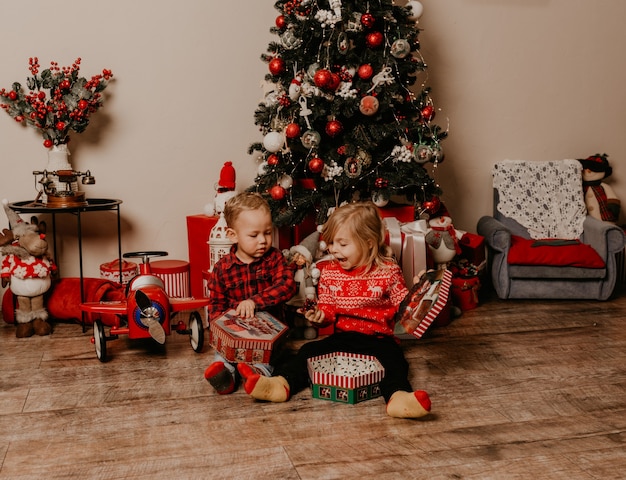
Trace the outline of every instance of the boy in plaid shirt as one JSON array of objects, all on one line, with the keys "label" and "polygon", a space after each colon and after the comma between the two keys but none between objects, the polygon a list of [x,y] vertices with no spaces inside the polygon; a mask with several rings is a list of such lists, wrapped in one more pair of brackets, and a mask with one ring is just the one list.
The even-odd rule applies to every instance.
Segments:
[{"label": "boy in plaid shirt", "polygon": [[[280,306],[296,294],[296,285],[293,275],[293,271],[280,251],[272,245],[272,237],[273,227],[270,208],[266,201],[260,194],[243,192],[228,200],[224,209],[224,216],[228,226],[227,235],[234,244],[229,254],[223,257],[216,263],[208,280],[207,287],[209,291],[208,319],[212,320],[231,308],[242,318],[251,318],[257,310],[267,311],[280,318]],[[235,391],[238,376],[236,365],[232,364],[216,353],[213,363],[205,370],[204,377],[219,394],[228,394]],[[255,364],[256,369],[270,375],[273,369],[269,364]]]}]

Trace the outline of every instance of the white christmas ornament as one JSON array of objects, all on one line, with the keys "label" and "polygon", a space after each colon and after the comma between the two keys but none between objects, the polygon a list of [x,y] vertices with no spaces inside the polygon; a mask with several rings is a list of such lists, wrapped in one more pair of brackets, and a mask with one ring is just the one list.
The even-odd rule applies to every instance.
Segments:
[{"label": "white christmas ornament", "polygon": [[424,8],[422,4],[419,1],[413,0],[407,3],[406,7],[410,9],[411,13],[410,13],[408,18],[411,20],[416,21],[422,16]]},{"label": "white christmas ornament", "polygon": [[284,174],[278,179],[278,184],[284,188],[284,189],[288,189],[292,187],[293,183],[293,179],[290,175],[286,174]]},{"label": "white christmas ornament", "polygon": [[273,153],[280,151],[283,146],[285,142],[283,133],[273,131],[266,134],[263,140],[263,144],[266,150]]},{"label": "white christmas ornament", "polygon": [[267,161],[263,161],[263,162],[259,164],[259,166],[257,170],[257,174],[260,175],[264,175],[266,172],[268,165]]},{"label": "white christmas ornament", "polygon": [[381,192],[373,192],[372,195],[372,201],[375,205],[379,207],[383,207],[387,205],[389,201],[389,199],[384,196]]},{"label": "white christmas ornament", "polygon": [[301,81],[298,79],[294,79],[291,83],[288,90],[289,96],[290,99],[295,102],[299,99],[302,89],[301,85]]}]

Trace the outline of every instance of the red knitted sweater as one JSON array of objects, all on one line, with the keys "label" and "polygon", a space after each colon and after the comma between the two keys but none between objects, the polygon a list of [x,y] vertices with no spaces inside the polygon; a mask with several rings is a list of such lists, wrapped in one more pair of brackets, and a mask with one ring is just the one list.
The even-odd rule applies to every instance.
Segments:
[{"label": "red knitted sweater", "polygon": [[318,287],[318,307],[323,311],[327,321],[336,322],[335,326],[338,331],[353,331],[373,335],[393,335],[393,318],[400,304],[408,292],[401,270],[397,264],[389,263],[381,267],[375,267],[368,271],[363,267],[348,271],[344,270],[335,262],[331,262],[322,269]]}]

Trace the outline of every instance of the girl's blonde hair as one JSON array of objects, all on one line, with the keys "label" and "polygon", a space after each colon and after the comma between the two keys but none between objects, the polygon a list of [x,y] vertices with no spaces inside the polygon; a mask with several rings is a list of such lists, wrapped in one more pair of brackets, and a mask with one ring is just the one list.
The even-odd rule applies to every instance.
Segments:
[{"label": "girl's blonde hair", "polygon": [[385,227],[377,208],[371,201],[346,204],[334,210],[322,228],[321,235],[323,240],[327,243],[331,243],[340,227],[346,227],[363,253],[363,264],[371,267],[375,265],[380,266],[394,260],[392,249],[385,242]]}]

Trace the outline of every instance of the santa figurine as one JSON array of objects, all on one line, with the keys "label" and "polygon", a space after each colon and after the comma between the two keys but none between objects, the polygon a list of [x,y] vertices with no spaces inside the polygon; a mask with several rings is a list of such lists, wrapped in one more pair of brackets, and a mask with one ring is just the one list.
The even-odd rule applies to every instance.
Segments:
[{"label": "santa figurine", "polygon": [[236,195],[235,189],[236,185],[236,172],[231,161],[224,162],[224,164],[220,172],[220,177],[218,182],[215,187],[216,193],[213,203],[210,203],[206,205],[204,210],[206,215],[211,216],[223,213],[225,204],[228,200]]},{"label": "santa figurine", "polygon": [[612,169],[610,165],[606,154],[597,154],[584,159],[579,159],[583,169],[582,175],[584,198],[587,209],[589,215],[600,220],[615,223],[618,221],[621,206],[619,200],[610,186],[602,181],[611,175]]}]

